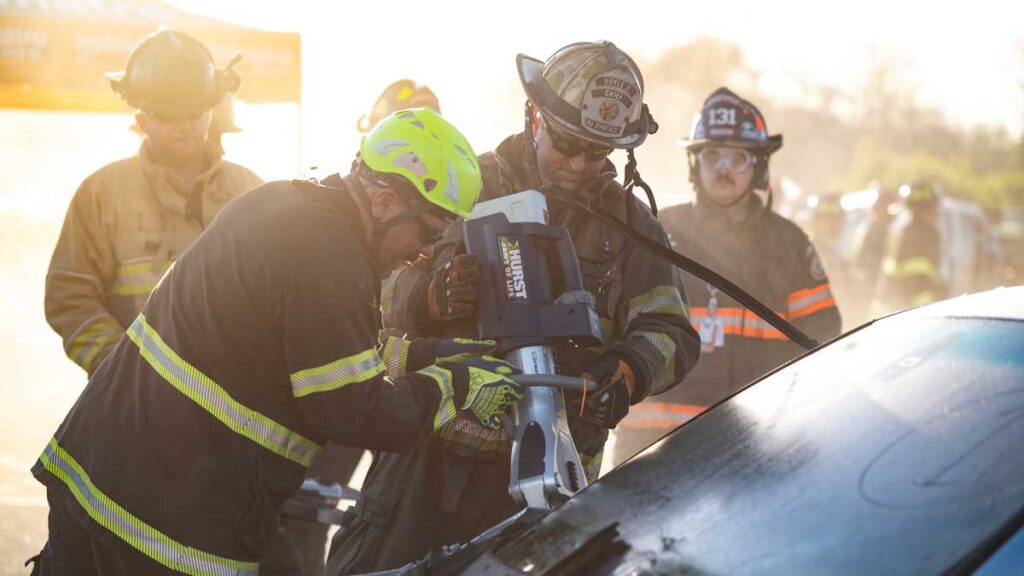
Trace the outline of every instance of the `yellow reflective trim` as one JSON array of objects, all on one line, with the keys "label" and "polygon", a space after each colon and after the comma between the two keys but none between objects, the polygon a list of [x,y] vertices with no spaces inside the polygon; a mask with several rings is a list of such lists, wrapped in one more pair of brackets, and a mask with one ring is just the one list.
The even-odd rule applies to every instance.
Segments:
[{"label": "yellow reflective trim", "polygon": [[382,281],[380,301],[381,315],[386,326],[389,327],[393,322],[392,313],[394,298],[394,292],[397,279],[402,270],[396,270]]},{"label": "yellow reflective trim", "polygon": [[393,379],[407,373],[408,354],[411,346],[410,342],[404,339],[395,337],[387,337],[382,351],[382,355],[386,366],[387,375]]},{"label": "yellow reflective trim", "polygon": [[116,321],[101,316],[79,332],[70,343],[67,352],[69,357],[87,371],[90,371],[98,354],[106,345],[120,337],[123,331],[120,325]]},{"label": "yellow reflective trim", "polygon": [[129,284],[112,284],[108,291],[111,296],[148,296],[156,287],[158,280]]},{"label": "yellow reflective trim", "polygon": [[893,259],[885,261],[885,271],[888,276],[899,279],[914,276],[924,276],[933,277],[937,276],[937,270],[931,259],[924,257],[916,257],[899,260]]},{"label": "yellow reflective trim", "polygon": [[283,457],[308,468],[321,446],[276,422],[267,416],[243,405],[232,398],[228,392],[206,375],[191,365],[175,353],[152,327],[148,325],[144,315],[140,314],[127,332],[127,336],[138,346],[141,355],[157,373],[176,389],[236,433]]},{"label": "yellow reflective trim", "polygon": [[653,331],[638,331],[634,333],[646,340],[662,355],[663,363],[661,372],[655,376],[651,391],[652,394],[662,392],[675,382],[675,365],[677,344],[667,334]]},{"label": "yellow reflective trim", "polygon": [[627,303],[627,325],[640,315],[648,313],[655,314],[681,315],[689,319],[689,311],[683,302],[679,290],[673,286],[658,286],[644,294],[630,299]]},{"label": "yellow reflective trim", "polygon": [[321,366],[302,370],[291,375],[293,396],[300,397],[315,393],[334,390],[350,384],[367,381],[385,372],[386,368],[379,356],[376,349],[370,349],[348,357],[342,358]]},{"label": "yellow reflective trim", "polygon": [[918,293],[913,296],[910,301],[913,306],[922,306],[933,302],[937,299],[934,294],[931,290],[926,290]]},{"label": "yellow reflective trim", "polygon": [[258,563],[240,561],[220,556],[179,543],[124,509],[96,486],[81,465],[52,438],[40,458],[46,470],[56,477],[69,488],[76,500],[93,520],[142,553],[164,566],[192,576],[256,576],[258,572]]},{"label": "yellow reflective trim", "polygon": [[154,265],[156,259],[150,258],[143,261],[134,262],[132,263],[119,265],[116,272],[116,276],[127,277],[150,273],[155,271]]}]

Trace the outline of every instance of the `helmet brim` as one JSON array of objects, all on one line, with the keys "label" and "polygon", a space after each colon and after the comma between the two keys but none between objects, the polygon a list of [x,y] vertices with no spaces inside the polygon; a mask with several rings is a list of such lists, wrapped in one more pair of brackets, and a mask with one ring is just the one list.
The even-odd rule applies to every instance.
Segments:
[{"label": "helmet brim", "polygon": [[676,141],[675,146],[686,149],[696,149],[709,146],[732,147],[766,152],[770,154],[778,150],[782,145],[782,140],[781,135],[773,135],[767,141],[761,142],[756,142],[736,140],[695,139],[681,138]]}]

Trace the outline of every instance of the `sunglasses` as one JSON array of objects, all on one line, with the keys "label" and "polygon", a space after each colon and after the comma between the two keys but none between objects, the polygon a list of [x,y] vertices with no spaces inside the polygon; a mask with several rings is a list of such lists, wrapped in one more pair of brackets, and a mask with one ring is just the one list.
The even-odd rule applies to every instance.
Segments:
[{"label": "sunglasses", "polygon": [[550,125],[542,119],[541,121],[550,140],[554,149],[560,154],[568,158],[573,158],[583,153],[586,161],[591,162],[602,160],[608,157],[614,149],[610,147],[597,147],[591,144],[561,132]]},{"label": "sunglasses", "polygon": [[701,165],[712,170],[717,170],[720,168],[725,168],[733,173],[740,173],[748,169],[754,162],[754,156],[748,151],[744,149],[734,148],[703,148],[698,152],[697,157]]}]

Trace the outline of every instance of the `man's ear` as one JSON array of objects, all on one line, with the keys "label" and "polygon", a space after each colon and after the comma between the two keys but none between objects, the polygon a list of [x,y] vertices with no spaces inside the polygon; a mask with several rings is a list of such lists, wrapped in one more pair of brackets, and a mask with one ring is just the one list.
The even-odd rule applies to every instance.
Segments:
[{"label": "man's ear", "polygon": [[533,138],[537,137],[541,127],[541,118],[539,110],[537,107],[531,104],[530,107],[530,125],[532,130],[532,134]]},{"label": "man's ear", "polygon": [[379,221],[385,221],[395,217],[402,213],[407,208],[398,193],[394,190],[390,188],[378,188],[374,193],[370,201],[370,208],[372,216]]}]

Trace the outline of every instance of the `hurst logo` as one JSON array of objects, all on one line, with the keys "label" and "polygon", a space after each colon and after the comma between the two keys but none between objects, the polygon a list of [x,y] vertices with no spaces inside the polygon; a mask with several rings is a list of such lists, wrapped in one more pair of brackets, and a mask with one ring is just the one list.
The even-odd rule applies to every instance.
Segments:
[{"label": "hurst logo", "polygon": [[498,236],[506,283],[506,294],[509,301],[527,300],[527,295],[520,248],[518,240],[514,241],[504,236]]}]

